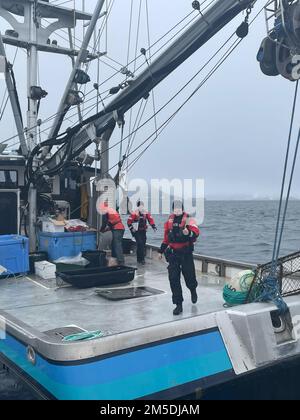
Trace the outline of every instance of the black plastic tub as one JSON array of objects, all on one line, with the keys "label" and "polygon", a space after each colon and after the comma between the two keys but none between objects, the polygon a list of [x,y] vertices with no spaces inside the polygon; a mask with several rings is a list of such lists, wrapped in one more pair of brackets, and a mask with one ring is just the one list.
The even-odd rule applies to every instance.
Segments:
[{"label": "black plastic tub", "polygon": [[35,263],[38,262],[44,261],[48,261],[48,253],[46,252],[37,252],[35,253],[31,253],[29,256],[30,274],[35,274]]},{"label": "black plastic tub", "polygon": [[107,266],[106,252],[102,251],[84,251],[86,252],[82,252],[82,257],[89,261],[89,264],[87,268],[99,268],[99,267],[103,268]]},{"label": "black plastic tub", "polygon": [[129,267],[125,266],[117,266],[119,267],[85,269],[81,270],[64,272],[57,272],[57,276],[67,283],[72,285],[72,286],[80,289],[84,289],[105,286],[129,283],[134,280],[135,276],[136,268]]},{"label": "black plastic tub", "polygon": [[133,249],[134,243],[135,242],[130,239],[124,238],[123,241],[123,253],[126,255],[130,255]]}]

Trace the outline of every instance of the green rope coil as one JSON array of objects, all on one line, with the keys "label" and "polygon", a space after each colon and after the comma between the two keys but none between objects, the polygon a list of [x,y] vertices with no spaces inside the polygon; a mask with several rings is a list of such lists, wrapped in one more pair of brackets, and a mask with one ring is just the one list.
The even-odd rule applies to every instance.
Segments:
[{"label": "green rope coil", "polygon": [[239,283],[240,291],[237,290],[232,286],[228,284],[224,286],[223,293],[223,297],[226,303],[224,306],[229,307],[235,306],[242,305],[248,303],[250,299],[252,302],[252,295],[256,296],[255,289],[258,288],[254,285],[252,288],[251,298],[249,295],[250,289],[255,277],[255,273],[249,270],[248,273],[244,274],[240,279]]},{"label": "green rope coil", "polygon": [[93,332],[85,332],[77,334],[71,335],[64,337],[63,341],[66,342],[71,342],[88,341],[97,339],[102,337],[105,335],[100,331],[95,331]]},{"label": "green rope coil", "polygon": [[224,288],[223,293],[223,297],[226,303],[226,306],[230,307],[244,304],[247,302],[248,292],[238,292],[232,289],[227,285]]}]

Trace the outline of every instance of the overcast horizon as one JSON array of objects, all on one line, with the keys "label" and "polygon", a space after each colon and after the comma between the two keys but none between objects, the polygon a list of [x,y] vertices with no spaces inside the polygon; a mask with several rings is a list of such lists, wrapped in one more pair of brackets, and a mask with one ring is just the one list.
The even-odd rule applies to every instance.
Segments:
[{"label": "overcast horizon", "polygon": [[[215,197],[258,197],[273,198],[279,197],[294,89],[294,84],[280,77],[268,78],[261,73],[256,55],[262,40],[267,35],[263,12],[260,17],[251,28],[249,35],[224,64],[177,116],[129,175],[135,178],[204,179],[207,198]],[[155,90],[155,101],[157,110],[188,81],[234,31],[244,19],[244,15],[240,15],[177,70]],[[118,70],[127,62],[128,34],[131,0],[116,0],[108,25],[108,58],[103,58],[100,66],[102,82],[115,72],[110,66]],[[71,70],[69,58],[41,53],[39,63],[39,84],[50,93],[41,103],[40,119],[44,119],[56,112],[61,95]],[[173,0],[172,3],[159,0],[149,0],[150,35],[152,43],[163,35],[182,18],[192,11],[191,0]],[[23,114],[26,118],[26,54],[21,50],[18,54],[15,65],[15,71]],[[158,115],[158,126],[167,119],[190,94],[206,75],[209,68],[164,111]],[[0,123],[2,140],[16,133],[11,112],[7,112]],[[143,8],[141,31],[138,43],[138,50],[148,46],[145,10]],[[141,144],[154,129],[154,122],[139,132],[136,139],[136,145]],[[96,66],[94,62],[90,70],[91,82],[87,88],[87,92],[91,91],[96,80]],[[117,85],[124,77],[118,76],[103,86],[104,90]],[[130,59],[135,58],[135,27],[133,26]],[[111,165],[117,162],[120,151],[117,147],[112,152]],[[296,182],[291,195],[300,199],[300,189]],[[258,0],[252,16],[256,15],[265,2]],[[2,34],[10,27],[1,17],[0,24]],[[8,58],[12,61],[15,53],[13,47],[7,47]],[[120,131],[116,129],[111,142],[116,143],[120,138]],[[153,113],[152,104],[148,104],[145,120]],[[139,2],[135,1],[134,17],[136,26]],[[56,39],[62,46],[65,41],[59,36],[51,36],[51,40]],[[87,5],[89,10],[93,10],[96,0],[90,0]],[[128,134],[130,117],[127,113],[125,130]],[[4,91],[4,81],[0,86],[0,96]],[[75,34],[79,39],[82,34],[79,28]],[[299,179],[299,164],[294,179]],[[77,6],[81,5],[81,0],[76,0]],[[64,5],[72,7],[73,1]],[[102,51],[107,45],[104,39]]]}]

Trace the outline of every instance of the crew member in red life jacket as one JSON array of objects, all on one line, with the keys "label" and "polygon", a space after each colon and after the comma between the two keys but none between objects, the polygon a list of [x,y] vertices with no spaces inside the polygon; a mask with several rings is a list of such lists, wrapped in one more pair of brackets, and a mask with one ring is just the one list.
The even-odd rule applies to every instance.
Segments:
[{"label": "crew member in red life jacket", "polygon": [[[137,203],[137,210],[131,214],[129,218],[127,223],[130,230],[137,243],[137,260],[139,264],[145,265],[146,248],[148,223],[156,233],[157,229],[154,220],[150,213],[145,210],[144,203],[140,199]],[[137,228],[134,227],[135,224],[137,224]]]},{"label": "crew member in red life jacket", "polygon": [[100,205],[100,212],[102,216],[102,224],[100,232],[104,233],[110,231],[112,232],[113,239],[112,242],[112,257],[117,259],[118,265],[122,266],[125,265],[125,260],[123,250],[123,239],[125,231],[125,227],[122,222],[120,214],[114,209],[109,207],[107,202]]},{"label": "crew member in red life jacket", "polygon": [[164,229],[164,240],[161,246],[160,253],[160,260],[164,254],[169,264],[168,268],[170,284],[173,296],[173,302],[176,307],[173,313],[177,316],[183,312],[183,295],[181,283],[181,272],[183,275],[187,286],[191,293],[192,304],[196,304],[198,300],[197,291],[198,284],[197,280],[193,255],[194,245],[200,235],[200,231],[195,221],[185,212],[182,202],[176,201],[173,205],[173,212],[166,223]]}]

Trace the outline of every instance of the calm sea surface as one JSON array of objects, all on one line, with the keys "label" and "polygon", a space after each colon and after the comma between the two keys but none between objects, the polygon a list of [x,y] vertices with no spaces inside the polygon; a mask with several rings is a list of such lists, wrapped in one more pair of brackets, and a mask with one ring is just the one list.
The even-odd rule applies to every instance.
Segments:
[{"label": "calm sea surface", "polygon": [[[250,263],[265,263],[271,260],[278,205],[276,201],[221,201],[208,201],[205,207],[205,220],[201,228],[201,237],[196,248],[196,252],[205,255]],[[294,201],[290,203],[282,246],[282,256],[300,250],[300,201]],[[0,370],[0,399],[30,399],[32,396],[15,382],[8,374]],[[160,231],[156,235],[149,231],[148,242],[159,246],[162,238],[162,229],[167,217],[158,217],[156,221]]]},{"label": "calm sea surface", "polygon": [[[278,202],[272,201],[207,201],[205,207],[205,219],[201,229],[201,236],[196,246],[196,252],[208,256],[217,257],[249,263],[262,263],[267,262],[271,259],[275,234],[276,220],[278,208]],[[282,256],[292,252],[300,250],[300,201],[292,201],[289,206],[289,210],[287,215],[286,226],[282,244]],[[153,244],[159,245],[161,241],[161,231],[166,217],[157,217],[157,223],[159,226],[159,233],[154,234],[150,230],[148,236],[148,241]]]}]

